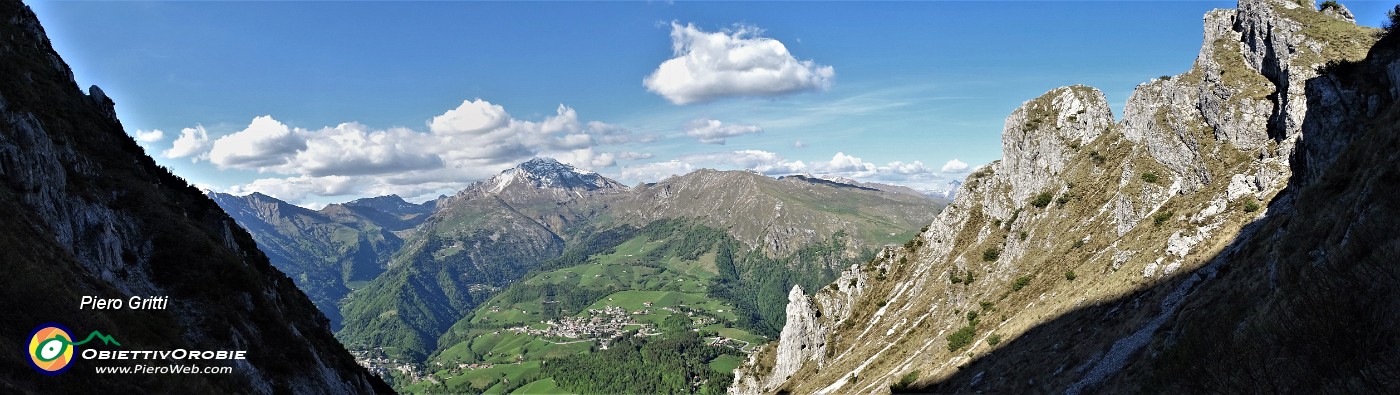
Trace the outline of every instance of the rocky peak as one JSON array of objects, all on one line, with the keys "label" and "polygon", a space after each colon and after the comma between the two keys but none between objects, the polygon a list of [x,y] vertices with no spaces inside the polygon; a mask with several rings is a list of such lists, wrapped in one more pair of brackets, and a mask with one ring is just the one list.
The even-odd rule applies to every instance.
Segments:
[{"label": "rocky peak", "polygon": [[810,362],[814,362],[818,366],[824,360],[828,331],[818,319],[821,315],[817,307],[797,284],[789,292],[786,313],[787,320],[775,351],[777,355],[771,374],[761,381],[752,375],[737,375],[730,389],[730,393],[770,393]]},{"label": "rocky peak", "polygon": [[316,212],[261,193],[255,192],[244,196],[240,196],[210,191],[205,194],[245,228],[249,228],[252,224],[261,223],[271,226],[273,222],[283,221],[287,218],[302,216],[301,217],[321,218],[321,215]]},{"label": "rocky peak", "polygon": [[281,200],[259,192],[253,192],[245,196],[248,200],[262,202],[271,202],[282,203]]},{"label": "rocky peak", "polygon": [[[1294,139],[1301,133],[1302,115],[1306,112],[1305,81],[1318,75],[1317,70],[1328,61],[1345,60],[1352,61],[1361,59],[1375,40],[1373,29],[1357,27],[1349,11],[1339,4],[1330,4],[1319,13],[1311,1],[1243,0],[1235,14],[1231,31],[1221,38],[1238,44],[1239,52],[1248,67],[1274,83],[1277,92],[1286,93],[1277,95],[1270,121],[1270,131],[1275,139]],[[1207,26],[1208,31],[1215,27]]]},{"label": "rocky peak", "polygon": [[940,190],[936,190],[931,193],[931,195],[945,198],[951,200],[955,198],[959,189],[960,189],[963,183],[961,180],[951,180]]},{"label": "rocky peak", "polygon": [[98,107],[103,115],[111,121],[116,122],[117,118],[114,101],[109,98],[97,85],[90,86],[88,95]]},{"label": "rocky peak", "polygon": [[1228,143],[1226,147],[1264,157],[1289,157],[1300,137],[1307,108],[1306,81],[1318,75],[1317,70],[1328,62],[1361,59],[1375,39],[1373,29],[1360,27],[1349,21],[1330,17],[1312,7],[1310,1],[1302,3],[1280,0],[1242,0],[1235,10],[1215,10],[1205,14],[1203,43],[1192,69],[1185,73],[1143,84],[1135,90],[1124,110],[1123,131],[1128,140],[1145,145],[1151,156],[1180,176],[1181,189],[1190,192],[1224,174],[1212,174],[1207,157],[1217,154],[1218,143]]},{"label": "rocky peak", "polygon": [[358,206],[368,206],[372,207],[377,206],[398,207],[412,205],[396,194],[365,198],[357,199],[347,203],[347,205]]},{"label": "rocky peak", "polygon": [[[273,207],[277,209],[301,209],[298,211],[311,211],[268,195],[257,192],[254,192],[241,198],[246,201],[251,205]],[[226,198],[240,199],[239,197],[225,194]]]},{"label": "rocky peak", "polygon": [[1063,170],[1065,164],[1080,147],[1087,144],[1109,129],[1114,123],[1113,115],[1104,94],[1095,88],[1080,85],[1054,89],[1035,99],[1025,102],[1006,119],[1003,135],[1003,157],[1000,168],[1012,176],[1008,183],[1011,187],[1010,200],[1015,201],[1024,200],[1046,188],[1046,182]]},{"label": "rocky peak", "polygon": [[423,205],[413,204],[402,199],[399,195],[394,194],[390,195],[357,199],[343,205],[348,207],[363,208],[370,209],[389,214],[398,215],[405,215],[424,214],[430,212],[431,208]]},{"label": "rocky peak", "polygon": [[1321,6],[1320,10],[1323,14],[1340,20],[1345,22],[1355,24],[1355,16],[1343,5],[1336,2],[1332,2],[1330,3],[1325,3]]},{"label": "rocky peak", "polygon": [[498,193],[514,185],[523,185],[539,189],[553,188],[571,190],[593,191],[603,189],[627,189],[624,185],[590,171],[581,170],[571,165],[565,164],[551,158],[544,157],[529,160],[515,167],[504,171],[486,182],[489,191]]}]

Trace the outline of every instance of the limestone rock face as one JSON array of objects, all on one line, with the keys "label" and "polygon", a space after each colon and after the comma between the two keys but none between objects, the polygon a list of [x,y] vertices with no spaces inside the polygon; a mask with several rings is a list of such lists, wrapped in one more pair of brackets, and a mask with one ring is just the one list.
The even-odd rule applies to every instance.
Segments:
[{"label": "limestone rock face", "polygon": [[1199,91],[1190,83],[1176,78],[1167,80],[1158,80],[1138,87],[1130,97],[1125,107],[1122,128],[1125,138],[1141,146],[1154,158],[1173,172],[1181,175],[1188,185],[1193,187],[1209,181],[1200,158],[1200,146],[1196,134],[1206,127],[1204,120],[1193,106],[1200,101]]},{"label": "limestone rock face", "polygon": [[1002,146],[1003,156],[1000,174],[1006,174],[1006,183],[1011,186],[1010,201],[1025,200],[1038,193],[1063,170],[1064,166],[1079,147],[1086,145],[1108,129],[1114,122],[1113,114],[1102,92],[1086,86],[1074,86],[1054,89],[1020,106],[1005,121]]},{"label": "limestone rock face", "polygon": [[787,323],[784,327],[777,349],[777,360],[774,370],[774,377],[787,377],[794,373],[809,361],[820,363],[826,344],[827,331],[817,319],[820,315],[817,307],[803,292],[799,286],[794,286],[789,295],[789,300],[786,310]]},{"label": "limestone rock face", "polygon": [[799,285],[790,290],[786,313],[787,322],[782,331],[776,349],[776,358],[772,369],[765,379],[741,372],[737,373],[733,383],[730,388],[730,393],[747,394],[772,391],[808,363],[822,364],[828,331],[821,321],[821,310],[803,292]]},{"label": "limestone rock face", "polygon": [[850,303],[854,298],[862,292],[867,283],[866,276],[859,265],[852,265],[848,270],[843,270],[835,281],[822,292],[818,292],[812,295],[817,307],[822,313],[820,318],[824,318],[823,322],[840,322],[850,317],[855,306]]},{"label": "limestone rock face", "polygon": [[1300,134],[1302,118],[1307,109],[1304,91],[1306,79],[1316,76],[1315,68],[1319,66],[1320,57],[1304,58],[1305,54],[1321,53],[1323,44],[1301,33],[1304,27],[1301,21],[1282,17],[1280,9],[1295,9],[1299,7],[1296,3],[1278,0],[1265,1],[1241,1],[1236,25],[1243,56],[1248,67],[1274,83],[1277,94],[1268,130],[1274,137],[1295,138]]}]

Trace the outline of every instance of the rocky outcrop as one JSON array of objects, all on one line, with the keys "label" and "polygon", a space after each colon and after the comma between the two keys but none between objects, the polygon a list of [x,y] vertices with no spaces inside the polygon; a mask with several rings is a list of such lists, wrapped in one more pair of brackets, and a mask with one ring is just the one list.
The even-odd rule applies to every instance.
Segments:
[{"label": "rocky outcrop", "polygon": [[[756,372],[751,368],[759,363],[756,358],[762,353],[754,353],[746,363],[748,368],[737,370],[728,392],[734,394],[755,394],[771,392],[804,367],[810,365],[819,370],[828,356],[826,343],[831,333],[830,323],[842,322],[850,317],[855,306],[851,304],[861,293],[866,284],[866,276],[859,265],[853,265],[842,273],[824,292],[816,292],[809,298],[799,286],[794,286],[788,297],[785,325],[774,350],[764,350],[773,354],[772,370],[765,372]],[[876,257],[877,261],[886,261],[893,248],[888,248]]]},{"label": "rocky outcrop", "polygon": [[1348,23],[1355,23],[1355,16],[1343,5],[1334,1],[1335,2],[1325,3],[1320,7],[1320,11],[1325,15],[1335,18]]},{"label": "rocky outcrop", "polygon": [[776,348],[776,362],[773,369],[772,377],[766,384],[767,389],[779,384],[806,364],[810,363],[821,364],[826,344],[827,330],[818,320],[821,316],[821,311],[797,285],[789,293],[786,311],[787,320]]},{"label": "rocky outcrop", "polygon": [[1002,137],[1002,159],[996,173],[1002,177],[1004,184],[1010,187],[1009,200],[1015,202],[1026,201],[1049,186],[1063,170],[1076,151],[1107,131],[1115,120],[1103,92],[1084,86],[1055,88],[1040,97],[1022,104],[1006,119]]},{"label": "rocky outcrop", "polygon": [[[1375,38],[1373,30],[1355,26],[1337,9],[1325,14],[1293,1],[1242,0],[1237,10],[1215,10],[1204,16],[1204,41],[1192,70],[1140,84],[1125,106],[1122,120],[1114,123],[1100,92],[1088,87],[1058,88],[1020,106],[1007,119],[1003,135],[1003,158],[972,173],[954,200],[917,238],[856,270],[856,289],[838,283],[815,294],[819,307],[842,306],[843,313],[795,319],[794,335],[812,343],[810,327],[829,328],[825,356],[792,370],[803,355],[766,349],[791,376],[766,374],[754,364],[771,357],[757,354],[736,378],[736,383],[766,383],[737,389],[805,393],[869,393],[886,391],[903,377],[913,389],[956,377],[932,392],[1050,392],[1098,387],[1134,361],[1207,279],[1213,277],[1231,241],[1251,235],[1249,224],[1292,208],[1284,187],[1318,177],[1360,126],[1387,108],[1376,101],[1387,85],[1363,92],[1365,84],[1318,76],[1318,69],[1363,57]],[[966,370],[969,363],[1019,336],[1036,339],[996,358],[1030,366],[982,364],[983,370]],[[1050,318],[1077,311],[1085,312],[1052,333],[1034,331]],[[1127,294],[1136,299],[1104,307],[1095,304]],[[1355,80],[1387,78],[1382,71]]]}]

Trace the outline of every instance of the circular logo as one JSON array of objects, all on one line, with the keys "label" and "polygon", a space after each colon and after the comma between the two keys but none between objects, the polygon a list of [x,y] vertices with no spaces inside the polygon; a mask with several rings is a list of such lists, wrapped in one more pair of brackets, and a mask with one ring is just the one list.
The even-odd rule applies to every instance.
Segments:
[{"label": "circular logo", "polygon": [[74,341],[69,331],[63,326],[51,323],[41,325],[33,331],[28,342],[27,350],[31,364],[40,372],[49,375],[57,375],[68,368],[75,354],[75,347],[71,346]]}]

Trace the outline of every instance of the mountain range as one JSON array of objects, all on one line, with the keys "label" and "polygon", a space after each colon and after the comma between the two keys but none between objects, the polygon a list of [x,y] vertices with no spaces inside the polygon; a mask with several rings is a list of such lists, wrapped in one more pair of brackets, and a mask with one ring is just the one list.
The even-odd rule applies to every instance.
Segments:
[{"label": "mountain range", "polygon": [[[268,249],[274,263],[292,275],[330,317],[340,317],[339,338],[353,350],[377,351],[409,361],[420,361],[465,339],[448,331],[466,324],[481,304],[541,271],[562,268],[571,255],[583,258],[612,249],[624,239],[599,238],[600,234],[629,234],[667,224],[697,231],[717,229],[743,253],[755,253],[780,273],[764,284],[766,297],[740,303],[752,331],[776,334],[783,317],[780,307],[788,287],[803,281],[811,288],[831,280],[840,269],[870,258],[882,246],[909,238],[942,207],[940,201],[906,188],[877,184],[860,184],[800,176],[775,178],[749,172],[702,170],[658,182],[631,187],[549,158],[536,158],[469,186],[454,195],[416,206],[395,197],[380,197],[330,205],[316,212],[258,194],[239,197],[220,193],[209,193]],[[802,256],[805,247],[837,245],[828,256]],[[734,282],[760,281],[748,272]],[[798,277],[785,273],[808,272]]]}]

